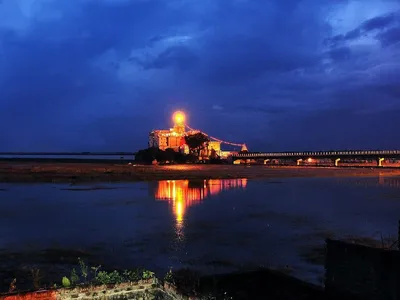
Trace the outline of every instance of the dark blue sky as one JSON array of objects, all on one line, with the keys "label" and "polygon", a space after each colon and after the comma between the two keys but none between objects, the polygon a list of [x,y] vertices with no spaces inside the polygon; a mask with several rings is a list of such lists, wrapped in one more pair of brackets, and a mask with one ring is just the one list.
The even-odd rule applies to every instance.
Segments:
[{"label": "dark blue sky", "polygon": [[400,148],[400,3],[396,0],[251,0],[0,0],[0,151],[88,151],[115,150],[128,151],[146,147],[149,130],[170,127],[172,111],[184,109],[189,115],[188,123],[222,139],[247,143],[251,150],[301,150],[373,148]]}]

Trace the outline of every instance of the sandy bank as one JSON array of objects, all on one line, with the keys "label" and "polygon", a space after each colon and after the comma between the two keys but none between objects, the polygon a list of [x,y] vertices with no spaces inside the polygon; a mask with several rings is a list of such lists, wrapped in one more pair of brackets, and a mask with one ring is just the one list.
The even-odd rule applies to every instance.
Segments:
[{"label": "sandy bank", "polygon": [[400,176],[400,169],[342,168],[286,167],[251,166],[237,165],[180,165],[158,166],[146,166],[134,165],[135,166],[100,163],[45,163],[37,162],[9,163],[0,163],[0,182],[74,182],[97,181],[132,181],[155,180],[178,179],[206,179],[241,178],[255,179],[291,177],[366,177],[389,176]]}]

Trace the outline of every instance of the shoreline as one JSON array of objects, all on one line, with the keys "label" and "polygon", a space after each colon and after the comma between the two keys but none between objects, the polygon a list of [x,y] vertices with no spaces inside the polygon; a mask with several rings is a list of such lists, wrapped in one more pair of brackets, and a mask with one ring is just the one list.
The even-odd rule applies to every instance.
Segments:
[{"label": "shoreline", "polygon": [[[132,299],[153,299],[155,294],[157,299],[228,299],[257,299],[261,296],[270,299],[300,299],[331,300],[340,298],[344,300],[357,299],[350,292],[344,293],[337,290],[327,290],[323,287],[314,285],[277,271],[266,268],[258,268],[253,270],[247,270],[202,276],[194,271],[187,269],[183,269],[171,274],[171,278],[165,277],[161,279],[153,275],[148,279],[140,279],[111,283],[80,283],[68,286],[57,286],[51,285],[40,288],[22,290],[16,289],[11,291],[0,293],[0,300],[15,299],[56,299],[87,298],[99,299],[99,293],[102,299],[113,299],[117,298]],[[153,296],[149,298],[145,297],[146,293]],[[63,277],[63,283],[67,278],[69,283],[69,277]]]},{"label": "shoreline", "polygon": [[55,182],[65,183],[88,182],[124,182],[170,180],[236,179],[244,178],[252,179],[292,178],[307,177],[311,178],[320,177],[376,177],[383,176],[387,177],[400,176],[400,169],[389,168],[325,167],[269,166],[261,165],[199,165],[193,164],[156,166],[146,165],[135,165],[87,162],[77,163],[55,162],[0,162],[0,182],[4,183]]}]

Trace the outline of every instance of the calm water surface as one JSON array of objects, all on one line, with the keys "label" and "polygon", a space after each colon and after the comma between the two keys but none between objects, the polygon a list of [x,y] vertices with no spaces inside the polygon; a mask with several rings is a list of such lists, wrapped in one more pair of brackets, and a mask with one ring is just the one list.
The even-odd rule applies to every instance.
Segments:
[{"label": "calm water surface", "polygon": [[189,267],[205,273],[216,273],[265,266],[290,269],[293,275],[316,283],[320,282],[324,271],[321,263],[310,262],[309,255],[318,247],[323,247],[325,237],[365,237],[379,239],[383,236],[396,236],[400,210],[400,178],[343,178],[339,179],[291,178],[275,180],[205,180],[193,181],[181,180],[146,183],[71,185],[37,184],[0,184],[0,246],[2,261],[11,253],[24,253],[46,249],[79,249],[99,258],[104,265],[126,268],[143,266],[161,273],[171,268]]}]

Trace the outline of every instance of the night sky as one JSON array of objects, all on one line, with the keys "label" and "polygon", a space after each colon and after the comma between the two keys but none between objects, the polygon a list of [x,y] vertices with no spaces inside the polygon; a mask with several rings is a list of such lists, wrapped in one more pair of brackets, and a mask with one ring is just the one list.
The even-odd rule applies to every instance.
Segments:
[{"label": "night sky", "polygon": [[148,134],[152,129],[170,128],[172,111],[181,109],[187,112],[189,125],[225,140],[247,144],[251,151],[279,151],[349,149],[400,149],[400,2],[396,0],[308,0],[31,0],[0,0],[0,151],[134,151],[147,146]]}]

